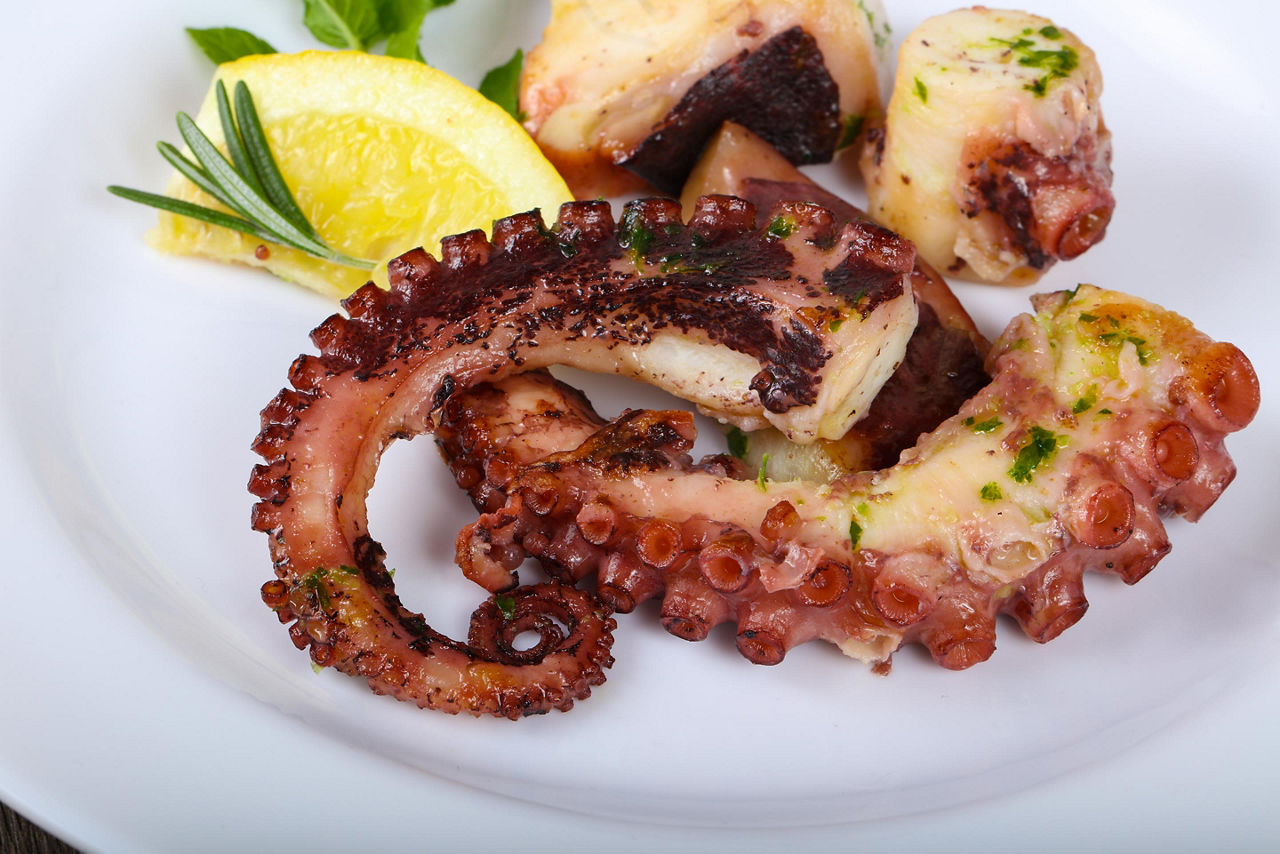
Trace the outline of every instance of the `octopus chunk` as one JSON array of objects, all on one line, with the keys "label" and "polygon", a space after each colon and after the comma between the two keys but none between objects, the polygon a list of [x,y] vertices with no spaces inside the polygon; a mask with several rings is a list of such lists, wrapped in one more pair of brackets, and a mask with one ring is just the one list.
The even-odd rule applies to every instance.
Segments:
[{"label": "octopus chunk", "polygon": [[737,120],[766,137],[795,163],[829,161],[839,146],[850,143],[863,118],[880,110],[880,73],[888,27],[878,0],[708,0],[696,3],[675,0],[555,0],[543,40],[527,57],[519,100],[527,128],[579,199],[626,194],[652,186],[665,193],[676,193],[708,140],[725,119]]},{"label": "octopus chunk", "polygon": [[[1150,571],[1171,548],[1161,517],[1172,512],[1196,521],[1230,483],[1236,472],[1222,439],[1247,425],[1257,412],[1260,391],[1251,363],[1235,346],[1211,340],[1181,317],[1135,297],[1085,286],[1033,298],[1036,313],[1016,317],[992,347],[992,382],[888,469],[850,474],[830,484],[783,482],[693,466],[686,455],[694,438],[692,419],[684,412],[629,412],[579,445],[529,466],[505,484],[507,501],[459,535],[457,560],[469,576],[494,590],[512,584],[509,562],[495,562],[492,555],[512,549],[555,565],[566,584],[596,573],[599,595],[620,612],[660,596],[662,625],[678,637],[700,641],[719,623],[736,622],[739,652],[755,663],[776,664],[798,643],[820,638],[883,671],[903,643],[922,643],[942,667],[962,670],[988,658],[995,650],[997,614],[1007,613],[1037,642],[1047,642],[1078,621],[1088,607],[1081,575],[1087,570],[1115,574],[1132,584]],[[647,461],[643,467],[616,464],[620,447]]]},{"label": "octopus chunk", "polygon": [[929,18],[908,36],[900,49],[897,75],[884,121],[869,131],[861,160],[872,217],[913,241],[927,262],[956,277],[1013,285],[1033,282],[1058,260],[1075,258],[1103,238],[1115,205],[1111,190],[1111,139],[1101,114],[1102,77],[1094,53],[1074,35],[1040,16],[976,7]]},{"label": "octopus chunk", "polygon": [[[797,445],[772,428],[734,438],[744,459],[756,470],[768,459],[769,474],[776,479],[830,480],[845,472],[890,466],[922,434],[935,428],[989,381],[982,362],[990,345],[944,279],[918,254],[910,277],[919,317],[901,364],[876,396],[867,412],[841,437]],[[778,153],[770,144],[744,127],[727,121],[700,158],[681,197],[690,211],[698,198],[709,193],[724,193],[744,198],[766,211],[785,201],[804,201],[823,205],[841,222],[869,219],[863,211],[822,188]]]},{"label": "octopus chunk", "polygon": [[[612,621],[596,599],[561,583],[503,591],[477,610],[467,644],[442,636],[401,604],[368,526],[366,502],[381,453],[390,441],[434,430],[437,411],[459,390],[555,363],[646,378],[732,418],[767,421],[797,436],[839,435],[893,371],[915,322],[915,305],[906,282],[915,256],[909,245],[881,228],[854,222],[839,228],[824,208],[801,204],[781,206],[759,230],[751,204],[727,197],[707,197],[686,226],[674,200],[644,200],[629,204],[616,227],[606,203],[570,203],[549,230],[535,211],[495,222],[492,243],[479,231],[444,239],[440,262],[418,249],[390,263],[390,291],[367,285],[343,302],[348,316],[333,315],[311,334],[321,353],[299,356],[290,370],[290,384],[264,410],[255,449],[264,459],[251,476],[254,528],[268,534],[277,575],[261,592],[315,662],[366,678],[375,690],[439,709],[515,716],[567,707],[597,684],[609,662]],[[524,630],[539,633],[536,656],[516,655],[510,640]],[[485,557],[513,569],[521,554],[494,544]],[[658,459],[649,453],[628,463],[640,468]]]}]

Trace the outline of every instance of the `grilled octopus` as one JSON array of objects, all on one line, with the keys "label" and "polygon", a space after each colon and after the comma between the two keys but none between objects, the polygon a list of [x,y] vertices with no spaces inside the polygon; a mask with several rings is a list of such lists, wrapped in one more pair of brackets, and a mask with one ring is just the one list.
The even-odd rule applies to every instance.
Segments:
[{"label": "grilled octopus", "polygon": [[[889,467],[923,433],[932,430],[989,381],[983,363],[989,344],[944,279],[918,253],[910,277],[919,315],[901,363],[877,395],[868,410],[842,437],[796,444],[772,428],[738,436],[746,461],[758,470],[768,454],[770,473],[780,479],[827,480],[849,471]],[[693,211],[697,199],[708,193],[729,194],[750,200],[760,212],[786,201],[804,201],[823,205],[840,222],[869,219],[866,213],[820,186],[786,159],[764,139],[738,124],[726,121],[698,161],[681,196],[686,210]]]},{"label": "grilled octopus", "polygon": [[881,111],[880,81],[889,28],[879,0],[707,0],[554,0],[542,42],[530,52],[522,76],[519,100],[528,130],[580,199],[642,192],[647,188],[676,194],[707,141],[725,120],[738,121],[766,137],[793,163],[829,162],[840,147],[851,144],[865,117]]},{"label": "grilled octopus", "polygon": [[[859,222],[838,226],[825,208],[785,203],[758,229],[754,207],[736,198],[706,197],[686,226],[673,199],[630,202],[616,225],[607,202],[567,204],[549,230],[535,211],[495,222],[492,242],[479,230],[444,240],[439,263],[420,249],[391,262],[389,292],[369,284],[343,302],[348,316],[333,315],[311,334],[321,353],[298,357],[290,371],[290,384],[264,410],[255,449],[266,461],[254,469],[249,488],[257,496],[252,525],[269,535],[277,576],[262,593],[314,661],[363,676],[378,690],[434,708],[515,716],[566,707],[596,684],[609,660],[611,620],[593,599],[563,583],[512,592],[481,607],[466,644],[442,636],[402,606],[369,531],[365,503],[384,445],[434,428],[434,413],[451,395],[479,383],[553,364],[640,377],[693,400],[722,418],[746,426],[772,424],[797,439],[839,435],[862,413],[902,356],[917,316],[908,281],[915,256],[909,244],[879,227]],[[517,652],[512,639],[529,630],[543,638],[533,651]]]},{"label": "grilled octopus", "polygon": [[1102,77],[1094,52],[1072,33],[1044,18],[1021,12],[975,7],[928,18],[903,41],[889,109],[868,131],[861,161],[871,216],[913,241],[927,262],[955,277],[1013,285],[1032,283],[1056,262],[1077,257],[1104,238],[1116,202],[1111,191],[1111,137],[1101,113]]},{"label": "grilled octopus", "polygon": [[[1040,299],[1040,315],[1019,317],[992,350],[993,382],[891,468],[820,485],[751,478],[731,459],[689,460],[693,431],[689,413],[633,412],[603,427],[583,408],[569,418],[540,410],[561,431],[525,445],[482,504],[489,511],[457,538],[457,558],[465,573],[493,593],[475,612],[466,642],[442,636],[401,604],[368,525],[365,503],[382,450],[391,441],[457,423],[456,398],[477,385],[557,362],[648,377],[663,375],[636,354],[668,335],[711,354],[728,349],[757,366],[739,380],[757,399],[752,413],[735,409],[747,394],[730,388],[726,418],[767,417],[807,439],[883,381],[884,370],[868,370],[850,394],[822,396],[817,387],[848,378],[835,349],[850,324],[886,334],[914,259],[908,246],[874,226],[853,222],[837,228],[831,215],[812,205],[786,204],[757,229],[750,204],[712,196],[684,226],[669,203],[633,203],[616,226],[604,205],[570,203],[550,230],[532,213],[497,222],[491,243],[478,231],[444,241],[440,263],[418,250],[391,264],[391,291],[366,286],[312,333],[320,352],[295,360],[287,387],[264,409],[250,489],[257,497],[252,525],[268,535],[276,573],[261,595],[315,662],[365,678],[375,691],[445,711],[513,717],[569,707],[601,682],[611,659],[612,613],[661,594],[664,626],[694,640],[720,621],[737,620],[740,647],[751,660],[776,663],[794,644],[820,636],[883,668],[901,642],[922,641],[945,666],[964,667],[991,654],[994,613],[1008,610],[1038,639],[1048,640],[1083,611],[1080,572],[1094,566],[1136,581],[1168,548],[1156,513],[1163,507],[1196,518],[1228,483],[1233,471],[1221,437],[1247,423],[1257,408],[1257,381],[1246,358],[1230,345],[1214,344],[1180,318],[1135,299],[1092,289]],[[561,569],[548,583],[520,588],[512,571],[530,553]],[[602,598],[578,589],[574,582],[593,572]],[[532,631],[540,640],[520,650],[514,638]],[[480,475],[456,466],[461,483]]]},{"label": "grilled octopus", "polygon": [[[507,499],[459,535],[457,559],[469,576],[496,590],[511,585],[512,552],[536,556],[571,583],[595,573],[598,595],[621,613],[659,596],[663,627],[686,640],[702,640],[718,623],[735,622],[739,652],[757,664],[777,664],[794,645],[820,638],[883,671],[903,643],[922,643],[942,667],[964,670],[994,653],[996,615],[1010,613],[1032,640],[1046,643],[1079,620],[1087,608],[1081,575],[1087,570],[1114,574],[1133,584],[1150,571],[1171,548],[1160,516],[1175,513],[1196,521],[1236,474],[1222,438],[1250,422],[1258,407],[1258,385],[1251,364],[1235,346],[1211,341],[1182,318],[1135,297],[1084,286],[1033,298],[1037,313],[1016,318],[995,343],[989,362],[994,380],[889,469],[851,473],[831,484],[775,480],[689,464],[694,428],[687,412],[634,411],[595,431],[592,415],[570,415],[585,442],[515,471],[510,464],[531,455],[511,454],[482,487],[490,507],[499,491]],[[489,454],[504,455],[505,437],[491,425],[518,422],[518,402],[488,390],[484,400],[452,406],[447,455],[481,484],[480,466]],[[548,386],[536,392],[544,415],[573,390]]]}]

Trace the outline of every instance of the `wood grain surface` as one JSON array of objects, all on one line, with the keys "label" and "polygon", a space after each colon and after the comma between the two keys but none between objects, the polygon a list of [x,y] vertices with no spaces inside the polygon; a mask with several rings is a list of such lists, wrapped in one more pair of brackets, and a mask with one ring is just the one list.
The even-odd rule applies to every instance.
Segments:
[{"label": "wood grain surface", "polygon": [[0,854],[79,854],[79,850],[70,846],[38,827],[4,804],[0,803]]}]

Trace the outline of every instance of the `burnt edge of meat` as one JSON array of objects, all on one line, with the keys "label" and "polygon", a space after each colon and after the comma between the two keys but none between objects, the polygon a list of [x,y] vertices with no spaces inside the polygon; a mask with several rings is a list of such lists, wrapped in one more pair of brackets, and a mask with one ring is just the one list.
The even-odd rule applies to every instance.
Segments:
[{"label": "burnt edge of meat", "polygon": [[617,163],[667,193],[677,194],[705,146],[724,121],[731,120],[757,133],[794,164],[829,162],[840,137],[838,87],[825,66],[824,59],[815,39],[798,25],[778,34],[753,51],[744,50],[697,81],[636,148]]}]

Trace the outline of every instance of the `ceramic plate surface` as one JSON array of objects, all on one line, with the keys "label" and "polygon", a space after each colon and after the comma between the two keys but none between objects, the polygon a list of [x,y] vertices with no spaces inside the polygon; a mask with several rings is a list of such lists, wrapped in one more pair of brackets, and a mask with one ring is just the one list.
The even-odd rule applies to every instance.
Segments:
[{"label": "ceramic plate surface", "polygon": [[[175,137],[173,113],[198,107],[212,69],[183,35],[182,26],[241,25],[286,50],[313,46],[294,3],[68,2],[20,10],[4,61],[9,106],[1,143],[0,470],[7,558],[0,572],[0,797],[75,843],[101,850],[322,850],[478,848],[485,839],[526,851],[599,844],[613,850],[880,847],[946,842],[949,848],[1077,850],[1082,846],[1249,849],[1280,842],[1276,757],[1280,751],[1280,498],[1277,494],[1280,355],[1274,246],[1280,233],[1280,124],[1268,58],[1279,15],[1242,3],[1044,2],[1036,6],[1096,49],[1107,81],[1103,108],[1114,135],[1117,211],[1106,240],[1077,261],[1056,267],[1036,291],[1092,282],[1161,302],[1250,355],[1262,380],[1263,407],[1252,427],[1228,440],[1240,476],[1201,523],[1169,522],[1173,553],[1136,587],[1091,576],[1084,621],[1043,648],[1002,622],[995,657],[963,674],[939,670],[916,648],[898,654],[890,678],[879,678],[822,643],[800,647],[778,668],[751,667],[734,652],[731,631],[692,646],[663,633],[653,606],[621,618],[610,679],[571,712],[517,722],[447,717],[376,697],[340,673],[314,673],[257,596],[270,571],[264,537],[249,530],[247,482],[258,415],[332,304],[260,273],[156,255],[141,241],[153,214],[107,195],[107,183],[159,188],[168,172],[152,144]],[[482,596],[451,564],[453,534],[474,517],[426,439],[392,446],[371,499],[372,533],[386,545],[405,602],[457,637]],[[532,47],[548,12],[542,2],[464,0],[431,15],[422,48],[430,61],[471,85],[519,46]],[[1030,291],[957,287],[988,335],[1026,307]],[[617,380],[582,379],[603,411],[671,403],[656,392]],[[946,5],[920,0],[889,6],[897,37]],[[857,201],[860,192],[846,162],[813,173]]]}]

